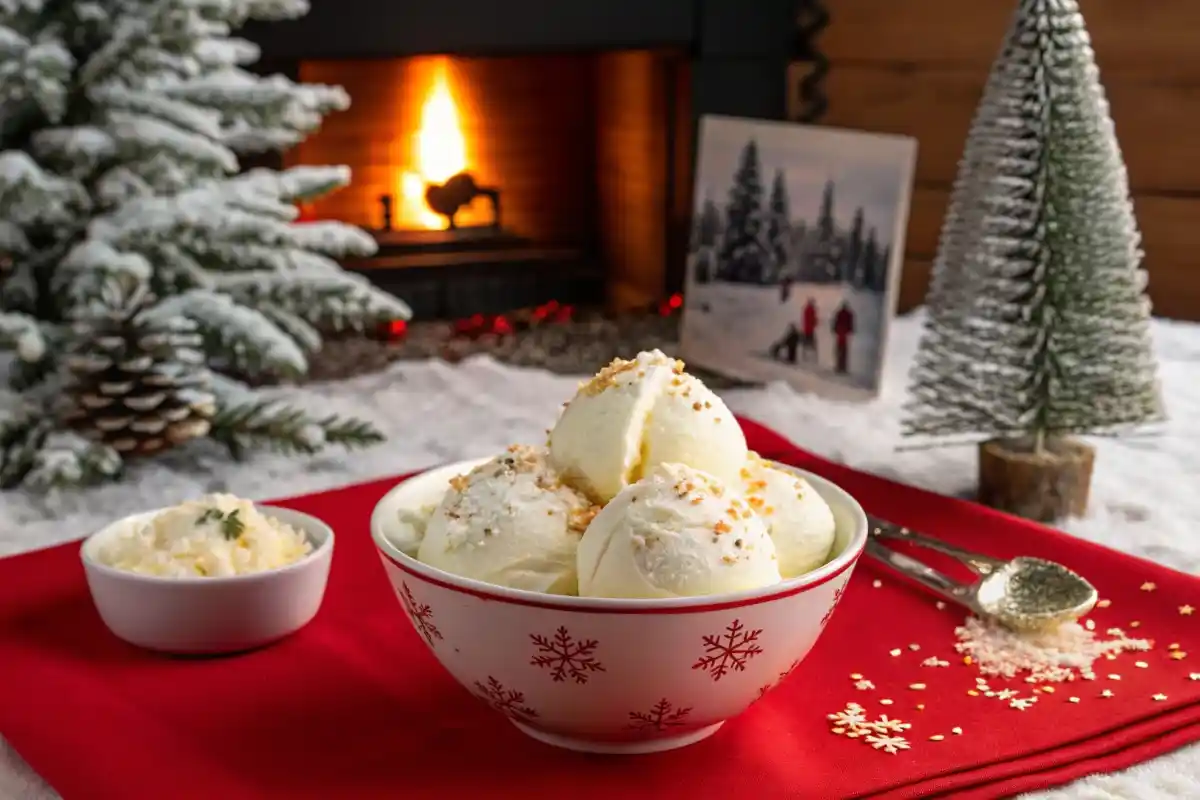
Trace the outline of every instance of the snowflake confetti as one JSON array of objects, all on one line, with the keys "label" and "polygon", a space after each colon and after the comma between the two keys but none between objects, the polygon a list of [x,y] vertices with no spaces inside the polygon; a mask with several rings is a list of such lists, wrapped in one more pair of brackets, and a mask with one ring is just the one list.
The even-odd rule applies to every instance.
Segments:
[{"label": "snowflake confetti", "polygon": [[1180,615],[1189,616],[1193,614],[1195,610],[1194,607],[1186,604],[1178,607],[1178,612]]},{"label": "snowflake confetti", "polygon": [[590,639],[576,640],[565,626],[560,626],[551,638],[534,633],[529,636],[536,650],[530,661],[531,665],[550,670],[551,677],[554,682],[562,682],[570,678],[577,684],[587,683],[591,673],[604,672],[606,668],[594,657],[598,642]]},{"label": "snowflake confetti", "polygon": [[492,676],[488,676],[486,683],[475,681],[476,695],[499,712],[514,719],[524,721],[538,716],[537,712],[526,704],[524,693],[519,691],[509,689]]},{"label": "snowflake confetti", "polygon": [[891,736],[875,734],[867,734],[865,741],[875,749],[890,754],[895,754],[901,750],[906,750],[910,748],[908,741],[904,737],[898,736]]},{"label": "snowflake confetti", "polygon": [[630,712],[628,727],[635,730],[648,730],[661,731],[687,724],[687,719],[692,711],[691,707],[675,707],[668,699],[664,698],[659,701],[646,712]]},{"label": "snowflake confetti", "polygon": [[1009,707],[1022,711],[1026,710],[1032,706],[1037,702],[1037,698],[1034,696],[1024,698],[1013,698],[1009,703]]},{"label": "snowflake confetti", "polygon": [[877,589],[882,587],[882,581],[878,579],[874,579],[872,583],[872,587]]},{"label": "snowflake confetti", "polygon": [[433,611],[429,604],[419,603],[415,598],[406,582],[402,581],[402,590],[399,594],[401,602],[415,629],[427,642],[430,647],[434,647],[435,640],[439,641],[443,639],[442,634],[433,622]]},{"label": "snowflake confetti", "polygon": [[1188,674],[1188,679],[1194,681],[1200,680],[1200,672],[1193,672]]},{"label": "snowflake confetti", "polygon": [[850,703],[843,711],[827,715],[827,718],[837,727],[852,729],[865,726],[867,722],[865,714],[865,710],[861,705]]},{"label": "snowflake confetti", "polygon": [[1140,587],[1141,591],[1147,592],[1151,592],[1155,591],[1157,587],[1154,582],[1147,581],[1143,583]]},{"label": "snowflake confetti", "polygon": [[872,721],[867,719],[865,709],[858,703],[848,703],[842,711],[826,715],[831,724],[830,730],[833,734],[852,739],[861,739],[873,748],[893,755],[900,751],[910,748],[909,742],[900,734],[912,727],[910,723],[883,715]]},{"label": "snowflake confetti", "polygon": [[866,726],[879,733],[885,733],[890,732],[901,733],[911,728],[912,725],[896,719],[890,719],[885,715],[881,715],[878,719],[872,722],[865,723]]},{"label": "snowflake confetti", "polygon": [[1115,696],[1113,691],[1106,689],[1099,694],[1103,698],[1111,698]]},{"label": "snowflake confetti", "polygon": [[1176,650],[1169,653],[1169,658],[1176,660],[1181,660],[1187,657],[1187,653],[1181,650]]},{"label": "snowflake confetti", "polygon": [[1096,604],[1098,608],[1106,608],[1111,606],[1111,600],[1107,599],[1100,599]]},{"label": "snowflake confetti", "polygon": [[1167,695],[1161,693],[1158,693],[1152,696],[1153,701],[1159,701],[1159,702],[1167,700]]},{"label": "snowflake confetti", "polygon": [[757,641],[763,629],[747,630],[740,620],[734,619],[721,634],[703,636],[702,641],[706,653],[692,665],[692,670],[705,670],[715,682],[732,671],[744,671],[748,661],[764,651]]},{"label": "snowflake confetti", "polygon": [[950,662],[936,657],[930,657],[921,662],[922,666],[931,667],[948,667]]},{"label": "snowflake confetti", "polygon": [[869,680],[863,679],[855,682],[854,687],[859,690],[864,691],[874,689],[875,685]]}]

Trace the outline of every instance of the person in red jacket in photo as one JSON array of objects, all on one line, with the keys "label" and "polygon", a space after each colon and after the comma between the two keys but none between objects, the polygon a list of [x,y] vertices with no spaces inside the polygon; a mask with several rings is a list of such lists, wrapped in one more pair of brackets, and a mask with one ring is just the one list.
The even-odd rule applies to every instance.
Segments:
[{"label": "person in red jacket in photo", "polygon": [[831,328],[836,340],[836,371],[841,374],[848,373],[848,354],[849,342],[854,332],[854,314],[844,300],[833,318]]},{"label": "person in red jacket in photo", "polygon": [[802,316],[801,335],[801,352],[803,360],[816,360],[817,353],[815,337],[818,324],[818,315],[815,303],[810,297],[805,305]]}]

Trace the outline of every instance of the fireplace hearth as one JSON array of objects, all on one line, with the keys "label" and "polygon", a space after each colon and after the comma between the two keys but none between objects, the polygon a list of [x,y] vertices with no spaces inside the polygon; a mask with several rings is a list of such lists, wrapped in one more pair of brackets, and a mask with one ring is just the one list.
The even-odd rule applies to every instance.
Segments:
[{"label": "fireplace hearth", "polygon": [[344,264],[411,303],[418,318],[453,318],[499,312],[552,300],[624,311],[652,305],[681,286],[691,204],[695,120],[704,113],[783,118],[787,67],[796,45],[793,0],[656,0],[610,0],[602,5],[545,0],[458,0],[452,8],[403,0],[343,0],[315,3],[308,17],[247,31],[263,50],[263,67],[310,82],[344,85],[352,98],[352,108],[327,119],[322,129],[285,156],[285,164],[347,164],[354,175],[351,186],[304,209],[306,217],[343,220],[370,230],[380,245],[377,255]]}]

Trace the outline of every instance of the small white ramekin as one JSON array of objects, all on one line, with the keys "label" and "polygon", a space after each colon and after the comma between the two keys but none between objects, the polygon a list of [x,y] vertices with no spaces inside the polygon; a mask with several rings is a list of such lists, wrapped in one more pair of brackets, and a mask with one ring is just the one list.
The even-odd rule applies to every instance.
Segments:
[{"label": "small white ramekin", "polygon": [[333,530],[321,520],[294,510],[270,506],[258,506],[263,513],[306,533],[314,549],[301,560],[282,568],[237,576],[172,578],[143,575],[106,566],[95,558],[101,543],[129,525],[147,521],[162,510],[149,511],[120,519],[88,537],[81,546],[81,557],[92,598],[103,622],[116,636],[136,646],[176,654],[217,654],[245,651],[274,642],[299,630],[315,616],[323,599],[331,563],[334,541]]}]

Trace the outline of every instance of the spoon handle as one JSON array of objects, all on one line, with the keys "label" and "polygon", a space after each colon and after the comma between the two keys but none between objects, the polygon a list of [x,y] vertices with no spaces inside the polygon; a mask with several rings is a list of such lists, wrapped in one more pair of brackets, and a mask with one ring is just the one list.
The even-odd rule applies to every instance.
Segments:
[{"label": "spoon handle", "polygon": [[869,537],[866,546],[866,553],[884,563],[903,575],[918,583],[942,597],[979,614],[974,594],[969,586],[957,582],[915,559],[884,546],[874,537]]},{"label": "spoon handle", "polygon": [[907,541],[919,546],[938,552],[953,558],[966,566],[977,575],[982,576],[989,575],[1007,562],[963,549],[926,535],[916,533],[906,528],[870,515],[868,518],[872,534],[876,537]]}]

